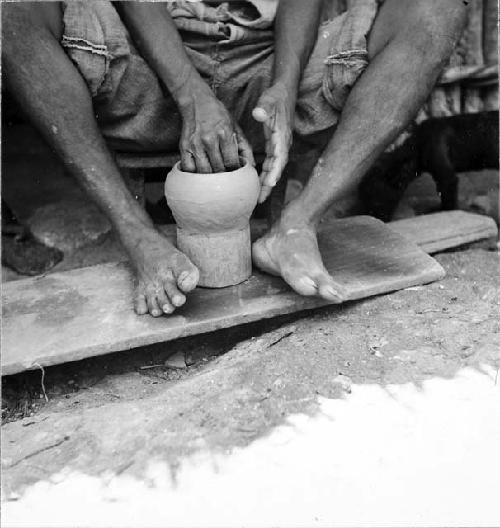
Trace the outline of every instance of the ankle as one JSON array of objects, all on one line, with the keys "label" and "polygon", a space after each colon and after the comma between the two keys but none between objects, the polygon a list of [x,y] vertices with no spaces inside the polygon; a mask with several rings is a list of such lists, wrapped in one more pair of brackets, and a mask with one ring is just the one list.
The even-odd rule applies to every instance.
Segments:
[{"label": "ankle", "polygon": [[316,230],[319,223],[304,207],[299,197],[289,203],[282,212],[280,219],[278,223],[281,228],[290,229],[309,229]]},{"label": "ankle", "polygon": [[118,230],[117,229],[119,238],[124,247],[129,251],[135,252],[142,244],[144,242],[151,239],[151,235],[155,236],[159,236],[160,234],[153,225],[149,225],[140,223],[138,224],[134,223],[133,225],[126,226],[125,230],[122,225]]}]

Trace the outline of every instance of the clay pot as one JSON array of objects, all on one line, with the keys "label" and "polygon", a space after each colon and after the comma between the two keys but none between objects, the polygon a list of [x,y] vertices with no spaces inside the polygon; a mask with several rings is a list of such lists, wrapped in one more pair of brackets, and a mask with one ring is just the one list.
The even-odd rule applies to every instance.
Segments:
[{"label": "clay pot", "polygon": [[249,218],[257,202],[260,186],[256,169],[248,164],[236,171],[208,174],[182,172],[178,162],[168,175],[165,184],[165,196],[177,223],[177,247],[187,255],[200,271],[199,286],[212,287],[222,287],[237,284],[247,279],[251,274],[251,250]]}]

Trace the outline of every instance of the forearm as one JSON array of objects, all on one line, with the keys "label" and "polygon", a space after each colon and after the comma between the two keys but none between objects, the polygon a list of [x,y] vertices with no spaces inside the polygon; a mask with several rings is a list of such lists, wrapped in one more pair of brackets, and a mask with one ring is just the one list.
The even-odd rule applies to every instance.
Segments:
[{"label": "forearm", "polygon": [[316,41],[321,13],[322,0],[280,0],[275,23],[275,58],[273,74],[273,81],[282,83],[296,95],[301,76]]},{"label": "forearm", "polygon": [[198,73],[189,59],[178,31],[171,17],[166,5],[162,2],[148,2],[127,1],[115,3],[124,23],[129,31],[142,55],[166,87],[179,106],[186,106],[196,93],[211,94],[211,90]]},{"label": "forearm", "polygon": [[[90,95],[83,79],[57,42],[47,31],[32,23],[32,15],[29,10],[14,9],[3,19],[4,41],[2,56],[6,84],[30,119],[43,135],[48,143],[60,156],[69,172],[75,176],[83,188],[107,215],[121,235],[131,230],[131,226],[153,226],[149,218],[127,190],[119,171],[96,123]],[[29,39],[20,37],[26,32],[30,35]]]},{"label": "forearm", "polygon": [[141,54],[166,87],[177,104],[183,119],[183,125],[179,144],[182,166],[186,171],[206,173],[230,170],[239,167],[238,145],[245,145],[245,149],[249,150],[246,140],[242,137],[228,111],[211,90],[192,64],[165,2],[148,2],[127,1],[115,3],[123,21],[129,30]]}]

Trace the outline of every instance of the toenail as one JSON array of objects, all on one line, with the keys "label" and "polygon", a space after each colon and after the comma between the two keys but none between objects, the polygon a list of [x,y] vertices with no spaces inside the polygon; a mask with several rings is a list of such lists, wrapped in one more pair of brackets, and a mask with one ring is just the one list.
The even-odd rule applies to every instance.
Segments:
[{"label": "toenail", "polygon": [[175,296],[172,299],[172,303],[173,301],[174,305],[179,306],[183,305],[185,301],[185,298],[180,296]]},{"label": "toenail", "polygon": [[163,308],[163,312],[167,313],[171,313],[173,310],[171,306],[167,304],[165,304],[164,306],[163,304],[162,310]]},{"label": "toenail", "polygon": [[342,299],[342,295],[331,286],[329,286],[325,288],[326,293],[330,295],[339,299]]},{"label": "toenail", "polygon": [[179,276],[178,280],[181,281],[182,281],[188,277],[189,273],[188,271],[183,271]]},{"label": "toenail", "polygon": [[304,285],[311,286],[315,288],[317,287],[316,284],[310,277],[304,276],[299,279]]},{"label": "toenail", "polygon": [[160,316],[161,314],[162,313],[158,310],[153,310],[152,313],[153,316]]}]

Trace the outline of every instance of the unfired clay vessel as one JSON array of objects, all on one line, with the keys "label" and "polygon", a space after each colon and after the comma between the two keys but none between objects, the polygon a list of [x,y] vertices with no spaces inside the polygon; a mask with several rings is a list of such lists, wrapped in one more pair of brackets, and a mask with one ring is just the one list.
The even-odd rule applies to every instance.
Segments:
[{"label": "unfired clay vessel", "polygon": [[183,172],[178,162],[168,175],[165,184],[165,196],[177,223],[177,247],[187,255],[200,271],[200,286],[217,288],[241,283],[252,275],[249,218],[257,202],[260,189],[259,179],[255,168],[248,164],[239,169],[229,172],[206,174]]}]

